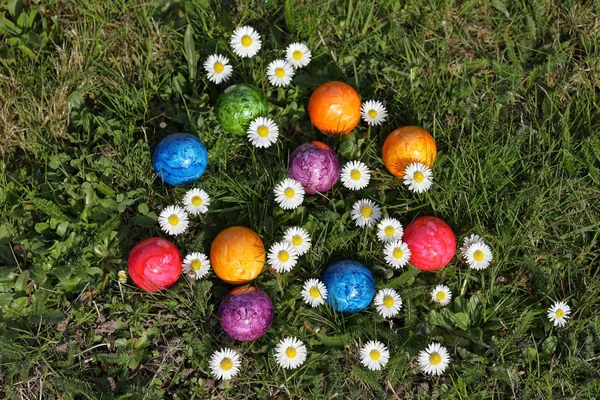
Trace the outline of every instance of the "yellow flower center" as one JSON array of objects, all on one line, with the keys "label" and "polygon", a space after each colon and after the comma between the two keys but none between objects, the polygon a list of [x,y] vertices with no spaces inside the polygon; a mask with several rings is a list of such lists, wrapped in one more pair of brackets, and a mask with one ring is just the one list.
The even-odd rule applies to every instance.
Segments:
[{"label": "yellow flower center", "polygon": [[475,260],[476,261],[482,261],[484,259],[484,255],[483,251],[479,250],[476,250],[473,255],[473,257]]},{"label": "yellow flower center", "polygon": [[377,350],[375,349],[370,352],[370,358],[375,361],[379,360],[381,356],[380,352]]},{"label": "yellow flower center", "polygon": [[196,259],[191,262],[191,269],[195,271],[199,270],[200,269],[202,265],[200,261]]},{"label": "yellow flower center", "polygon": [[259,127],[258,126],[257,132],[258,136],[263,137],[264,137],[268,136],[269,132],[269,128],[263,125]]},{"label": "yellow flower center", "polygon": [[293,347],[288,347],[285,352],[286,356],[289,358],[295,358],[297,354],[297,350]]},{"label": "yellow flower center", "polygon": [[248,35],[244,35],[241,40],[241,42],[242,46],[247,47],[249,47],[253,42],[252,38],[249,36]]},{"label": "yellow flower center", "polygon": [[385,235],[388,236],[393,236],[395,234],[395,230],[394,227],[390,226],[387,226],[384,230]]},{"label": "yellow flower center", "polygon": [[559,308],[556,312],[556,317],[559,319],[563,318],[565,314],[564,310],[560,309]]},{"label": "yellow flower center", "polygon": [[284,196],[289,199],[290,199],[294,198],[295,194],[295,191],[291,188],[287,188],[284,192]]},{"label": "yellow flower center", "polygon": [[221,361],[220,365],[221,369],[225,371],[229,371],[233,367],[233,363],[231,359],[227,358],[225,358]]},{"label": "yellow flower center", "polygon": [[317,287],[311,287],[309,293],[312,298],[316,298],[315,299],[320,297],[320,293]]},{"label": "yellow flower center", "polygon": [[435,352],[430,355],[429,360],[430,364],[435,365],[441,364],[442,358],[439,354],[440,353]]},{"label": "yellow flower center", "polygon": [[394,305],[394,301],[393,297],[389,296],[385,296],[384,299],[383,303],[386,308],[389,308],[393,306]]},{"label": "yellow flower center", "polygon": [[398,248],[395,248],[393,252],[393,257],[396,259],[401,259],[403,257],[403,253],[402,249]]},{"label": "yellow flower center", "polygon": [[173,226],[175,226],[179,224],[179,217],[176,215],[172,215],[168,217],[168,223]]},{"label": "yellow flower center", "polygon": [[302,52],[298,50],[297,50],[293,52],[293,58],[297,61],[301,60],[303,56]]},{"label": "yellow flower center", "polygon": [[446,298],[446,294],[442,291],[438,291],[436,295],[436,299],[441,302],[445,300]]},{"label": "yellow flower center", "polygon": [[303,240],[301,236],[297,235],[294,235],[292,239],[292,244],[295,246],[300,246],[302,244]]},{"label": "yellow flower center", "polygon": [[369,206],[363,206],[360,211],[361,216],[367,218],[371,216],[373,212],[372,208]]},{"label": "yellow flower center", "polygon": [[214,71],[217,73],[222,73],[224,69],[224,65],[220,62],[216,62],[214,65]]},{"label": "yellow flower center", "polygon": [[350,175],[351,179],[357,181],[361,178],[361,174],[360,171],[359,171],[355,169],[354,171],[353,169]]},{"label": "yellow flower center", "polygon": [[372,109],[368,111],[368,113],[369,117],[374,119],[375,118],[379,115],[378,114],[376,110]]},{"label": "yellow flower center", "polygon": [[196,207],[197,207],[201,206],[203,202],[201,197],[197,196],[194,196],[191,200],[192,205]]},{"label": "yellow flower center", "polygon": [[276,68],[274,74],[279,78],[283,78],[285,75],[285,70],[282,68]]},{"label": "yellow flower center", "polygon": [[424,174],[420,171],[418,171],[414,173],[414,178],[415,182],[419,183],[423,182],[425,178]]},{"label": "yellow flower center", "polygon": [[278,253],[278,257],[279,261],[283,262],[287,262],[288,261],[290,257],[288,252],[284,250],[283,250]]}]

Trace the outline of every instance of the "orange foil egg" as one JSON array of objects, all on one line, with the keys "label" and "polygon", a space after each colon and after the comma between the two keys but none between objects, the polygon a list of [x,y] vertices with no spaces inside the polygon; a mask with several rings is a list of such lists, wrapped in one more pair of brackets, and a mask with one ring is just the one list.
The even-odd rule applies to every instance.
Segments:
[{"label": "orange foil egg", "polygon": [[432,168],[437,156],[437,151],[435,142],[431,134],[419,127],[413,126],[406,126],[397,129],[390,133],[386,139],[383,146],[382,155],[385,166],[392,174],[400,178],[404,178],[404,170],[411,162],[420,162]]},{"label": "orange foil egg", "polygon": [[213,241],[210,252],[210,259],[212,267],[216,275],[222,280],[233,285],[240,285],[245,284],[255,279],[261,272],[264,266],[265,260],[265,251],[263,242],[257,233],[248,228],[240,226],[234,226],[221,231]]},{"label": "orange foil egg", "polygon": [[314,91],[309,100],[308,107],[308,113],[312,123],[320,130],[325,133],[332,134],[340,134],[350,132],[357,124],[360,120],[361,102],[360,97],[354,88],[345,83],[336,81],[331,81],[320,86]]}]

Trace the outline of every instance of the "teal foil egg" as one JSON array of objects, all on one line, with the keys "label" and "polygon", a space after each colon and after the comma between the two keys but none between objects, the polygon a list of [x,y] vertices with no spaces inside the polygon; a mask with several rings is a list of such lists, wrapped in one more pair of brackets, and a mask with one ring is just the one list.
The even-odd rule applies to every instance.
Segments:
[{"label": "teal foil egg", "polygon": [[259,117],[266,116],[268,109],[266,99],[257,89],[251,86],[243,84],[237,84],[229,87],[219,96],[216,105],[216,115],[219,122],[223,129],[227,132],[238,135],[246,135],[250,122]]}]

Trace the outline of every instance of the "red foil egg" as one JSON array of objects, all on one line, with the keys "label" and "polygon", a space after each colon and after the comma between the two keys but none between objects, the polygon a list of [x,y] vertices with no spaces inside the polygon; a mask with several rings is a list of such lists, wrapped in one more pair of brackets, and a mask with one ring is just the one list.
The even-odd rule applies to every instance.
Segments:
[{"label": "red foil egg", "polygon": [[441,219],[430,216],[425,216],[416,219],[407,226],[404,232],[403,240],[408,246],[411,252],[410,263],[420,270],[427,271],[432,271],[440,269],[447,265],[454,256],[456,249],[456,240],[455,235],[449,225]]},{"label": "red foil egg", "polygon": [[182,271],[182,259],[178,248],[171,242],[162,238],[155,237],[146,239],[136,244],[130,253],[128,260],[128,266],[129,274],[134,283],[140,288],[151,292],[155,292],[166,289],[175,284],[181,275]]}]

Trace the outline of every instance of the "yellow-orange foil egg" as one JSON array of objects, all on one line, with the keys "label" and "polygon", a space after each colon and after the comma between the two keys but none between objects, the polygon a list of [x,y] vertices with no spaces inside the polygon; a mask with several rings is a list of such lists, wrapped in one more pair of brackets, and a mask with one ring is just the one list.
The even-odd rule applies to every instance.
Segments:
[{"label": "yellow-orange foil egg", "polygon": [[413,126],[406,126],[397,129],[390,133],[386,139],[383,146],[382,153],[383,160],[386,167],[392,174],[400,178],[404,178],[404,170],[411,162],[420,162],[432,168],[436,159],[437,153],[436,145],[434,140],[430,133],[419,127]]},{"label": "yellow-orange foil egg", "polygon": [[360,97],[354,88],[345,83],[336,81],[330,81],[320,86],[314,91],[309,100],[308,107],[308,113],[313,125],[323,132],[330,134],[337,134],[348,133],[357,125],[360,120],[361,102]]},{"label": "yellow-orange foil egg", "polygon": [[252,281],[260,274],[264,266],[265,260],[265,251],[263,242],[257,233],[248,228],[240,226],[235,226],[226,229],[219,233],[212,243],[210,254],[210,259],[212,267],[216,275],[222,280],[233,285],[241,285]]}]

